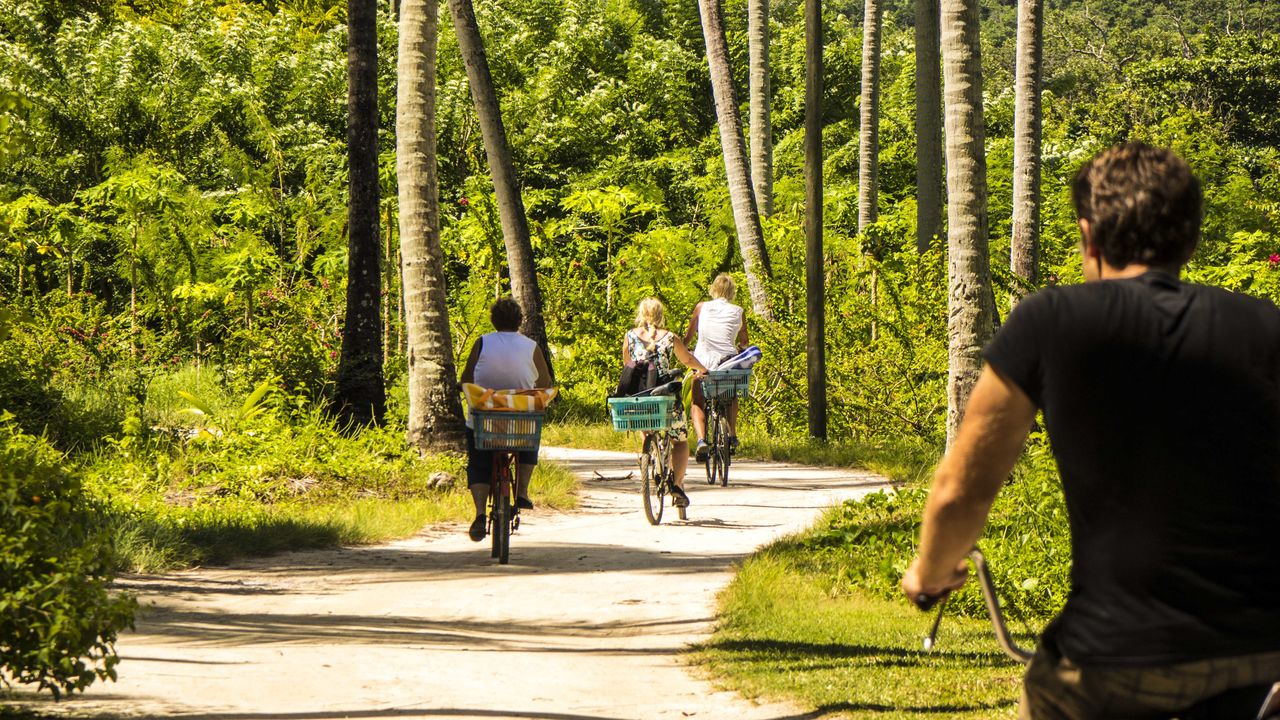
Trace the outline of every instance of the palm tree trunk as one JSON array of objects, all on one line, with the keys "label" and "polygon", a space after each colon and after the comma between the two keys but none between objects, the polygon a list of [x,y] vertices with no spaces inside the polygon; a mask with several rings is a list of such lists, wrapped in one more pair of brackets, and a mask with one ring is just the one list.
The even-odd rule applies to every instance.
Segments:
[{"label": "palm tree trunk", "polygon": [[482,135],[495,192],[505,244],[513,298],[521,305],[524,315],[521,332],[538,343],[550,364],[551,359],[528,225],[497,97],[471,0],[449,0],[449,5]]},{"label": "palm tree trunk", "polygon": [[335,401],[340,421],[345,425],[381,424],[385,411],[385,394],[381,346],[381,283],[377,130],[377,76],[376,0],[348,0],[348,150],[349,172],[348,229],[348,277],[345,320],[336,385]]},{"label": "palm tree trunk", "polygon": [[877,221],[878,185],[879,77],[880,73],[881,38],[881,22],[882,14],[879,0],[865,0],[862,51],[861,97],[859,151],[859,199],[858,232],[863,233],[869,225]]},{"label": "palm tree trunk", "polygon": [[769,22],[769,0],[748,0],[750,141],[752,184],[758,210],[763,217],[772,215],[772,139],[770,101]]},{"label": "palm tree trunk", "polygon": [[915,0],[916,93],[917,179],[917,250],[924,253],[942,232],[942,192],[943,178],[942,155],[942,109],[940,63],[940,13],[939,0]]},{"label": "palm tree trunk", "polygon": [[396,131],[397,137],[397,178],[399,191],[401,260],[408,341],[409,407],[407,437],[409,444],[423,452],[464,449],[463,423],[449,321],[442,249],[440,243],[435,114],[436,106],[436,57],[438,34],[438,0],[403,0],[400,8]]},{"label": "palm tree trunk", "polygon": [[771,306],[764,281],[772,275],[755,198],[751,185],[741,124],[738,114],[738,101],[731,75],[720,0],[698,0],[701,18],[731,204],[748,286],[755,313],[766,320],[772,320]]},{"label": "palm tree trunk", "polygon": [[965,406],[982,366],[981,351],[993,332],[994,311],[987,243],[988,227],[978,0],[942,0],[942,51],[944,62],[945,133],[948,222],[948,344],[949,352],[947,442],[952,442]]},{"label": "palm tree trunk", "polygon": [[[1014,134],[1013,215],[1012,219],[1011,268],[1014,275],[1033,287],[1037,283],[1039,246],[1041,145],[1042,127],[1041,90],[1043,46],[1043,0],[1019,0],[1018,15]],[[1023,294],[1023,288],[1015,286],[1012,299],[1015,304]]]},{"label": "palm tree trunk", "polygon": [[821,0],[804,0],[806,44],[805,149],[805,178],[806,196],[805,219],[806,241],[806,287],[808,410],[809,436],[822,440],[827,439],[827,394],[825,352],[825,292],[823,230],[823,164],[821,107],[823,88],[823,33],[821,13]]}]

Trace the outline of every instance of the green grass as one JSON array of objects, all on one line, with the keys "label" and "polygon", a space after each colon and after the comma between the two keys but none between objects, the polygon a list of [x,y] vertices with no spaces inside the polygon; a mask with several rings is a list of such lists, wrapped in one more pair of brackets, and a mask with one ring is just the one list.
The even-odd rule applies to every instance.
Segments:
[{"label": "green grass", "polygon": [[[756,427],[749,426],[742,429],[738,457],[836,467],[860,467],[879,473],[897,482],[913,484],[926,481],[940,455],[940,448],[911,438],[877,445],[850,440],[822,442],[811,439],[773,436]],[[639,452],[642,435],[637,432],[617,432],[607,423],[560,421],[544,425],[543,443],[547,445],[591,449],[633,452]]]},{"label": "green grass", "polygon": [[1022,667],[1000,654],[986,622],[949,616],[942,621],[937,650],[926,654],[921,647],[933,616],[917,611],[904,600],[895,602],[858,594],[832,594],[818,577],[797,571],[784,556],[768,553],[748,560],[721,597],[722,611],[719,627],[711,639],[694,651],[693,659],[716,677],[717,682],[749,697],[785,699],[832,716],[896,720],[923,716],[990,720],[1015,717]]},{"label": "green grass", "polygon": [[[460,484],[446,491],[431,491],[420,497],[394,499],[370,498],[312,504],[298,502],[270,505],[236,499],[193,507],[172,507],[156,501],[127,509],[118,504],[103,516],[115,541],[121,569],[136,572],[157,572],[208,564],[225,563],[238,558],[268,555],[283,551],[376,543],[411,536],[432,523],[469,521],[475,512],[469,492]],[[532,498],[541,508],[568,509],[577,506],[577,479],[564,467],[545,461],[538,465],[531,487]]]}]

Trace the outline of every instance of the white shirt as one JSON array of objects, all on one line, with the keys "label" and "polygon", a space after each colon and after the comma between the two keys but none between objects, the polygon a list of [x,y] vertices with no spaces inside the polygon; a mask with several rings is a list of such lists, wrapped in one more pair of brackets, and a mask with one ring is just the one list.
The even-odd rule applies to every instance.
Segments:
[{"label": "white shirt", "polygon": [[531,339],[517,332],[495,332],[484,335],[481,339],[481,349],[474,371],[474,383],[483,387],[493,389],[531,389],[537,386],[538,372],[533,360],[536,343]]},{"label": "white shirt", "polygon": [[697,333],[698,337],[693,354],[707,369],[713,369],[724,360],[738,353],[737,338],[744,321],[744,312],[742,308],[723,299],[718,298],[702,303],[699,313]]}]

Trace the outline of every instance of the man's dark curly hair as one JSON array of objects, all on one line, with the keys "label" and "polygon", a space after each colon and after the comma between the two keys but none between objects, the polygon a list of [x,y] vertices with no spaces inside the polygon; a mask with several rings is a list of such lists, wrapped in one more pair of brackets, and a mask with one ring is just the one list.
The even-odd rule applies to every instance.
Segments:
[{"label": "man's dark curly hair", "polygon": [[1189,260],[1199,239],[1203,210],[1203,199],[1200,183],[1186,162],[1169,149],[1153,147],[1141,142],[1132,142],[1102,151],[1085,164],[1076,174],[1072,184],[1073,201],[1078,217],[1089,222],[1092,238],[1107,264],[1120,269],[1134,262],[1159,267],[1180,267]]},{"label": "man's dark curly hair", "polygon": [[514,332],[519,330],[523,317],[522,309],[518,302],[509,297],[503,297],[494,302],[490,310],[490,318],[495,330],[502,332]]}]

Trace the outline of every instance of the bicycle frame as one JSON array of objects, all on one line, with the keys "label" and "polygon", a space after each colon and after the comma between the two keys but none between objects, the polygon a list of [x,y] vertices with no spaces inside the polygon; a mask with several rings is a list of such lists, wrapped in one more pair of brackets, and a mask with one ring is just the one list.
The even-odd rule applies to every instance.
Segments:
[{"label": "bicycle frame", "polygon": [[[669,430],[659,430],[645,433],[645,440],[641,458],[641,471],[642,493],[646,515],[651,525],[660,525],[666,496],[674,497],[673,488],[675,487],[672,454],[674,439]],[[687,519],[686,508],[676,505],[680,520]]]}]

